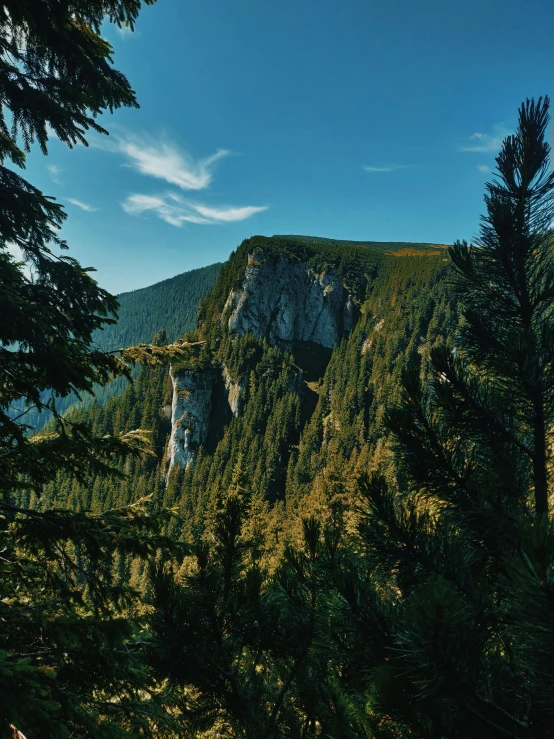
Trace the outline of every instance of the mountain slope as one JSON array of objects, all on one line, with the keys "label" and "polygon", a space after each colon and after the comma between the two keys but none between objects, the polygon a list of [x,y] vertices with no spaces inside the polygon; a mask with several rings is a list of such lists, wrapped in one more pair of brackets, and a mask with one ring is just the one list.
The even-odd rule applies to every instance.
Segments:
[{"label": "mountain slope", "polygon": [[189,271],[147,287],[118,295],[120,305],[118,322],[96,333],[95,339],[104,350],[111,350],[139,343],[149,343],[157,331],[164,328],[170,342],[185,333],[194,329],[199,301],[213,289],[222,265],[217,263],[209,266]]},{"label": "mountain slope", "polygon": [[66,482],[56,488],[56,496],[73,506],[100,508],[128,503],[139,494],[153,493],[162,504],[178,507],[184,513],[188,535],[204,531],[214,506],[240,468],[259,507],[259,521],[270,532],[276,525],[284,534],[267,536],[278,550],[294,534],[300,512],[322,512],[340,487],[344,496],[359,470],[386,466],[387,448],[386,412],[399,397],[401,372],[407,363],[419,363],[423,372],[428,349],[456,322],[456,311],[449,295],[446,252],[441,245],[333,242],[305,237],[254,237],[242,243],[221,270],[213,290],[200,303],[197,336],[206,342],[171,371],[145,369],[138,383],[102,407],[80,412],[79,418],[108,433],[140,427],[154,429],[157,459],[132,464],[128,481],[121,485],[98,477],[86,491]]},{"label": "mountain slope", "polygon": [[[182,418],[173,418],[177,439],[191,450],[198,445],[196,461],[170,477],[165,496],[166,503],[178,503],[197,529],[202,529],[204,512],[223,494],[237,465],[242,466],[254,493],[274,507],[284,504],[290,514],[305,507],[308,497],[319,501],[308,508],[317,508],[333,474],[343,481],[354,478],[359,465],[374,466],[382,453],[387,432],[384,420],[387,410],[399,397],[401,372],[408,362],[426,366],[422,361],[448,325],[456,320],[445,276],[448,268],[443,245],[335,242],[305,237],[253,237],[242,244],[223,268],[214,290],[203,300],[199,312],[199,333],[216,347],[213,359],[223,374],[224,391],[215,379],[212,408],[219,411],[207,423],[209,430],[203,439],[194,436],[200,425],[195,422],[194,393],[188,394]],[[315,340],[303,340],[303,328],[316,325]],[[344,310],[353,303],[351,322],[344,322]],[[195,367],[185,376],[190,389]],[[289,285],[279,282],[283,273],[290,276]],[[333,330],[322,331],[321,319]],[[234,410],[225,419],[224,410]]]}]

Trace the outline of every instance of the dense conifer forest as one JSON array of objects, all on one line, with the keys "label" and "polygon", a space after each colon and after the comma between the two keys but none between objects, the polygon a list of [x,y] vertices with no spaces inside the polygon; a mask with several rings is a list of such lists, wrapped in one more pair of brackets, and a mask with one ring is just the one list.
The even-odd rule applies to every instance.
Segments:
[{"label": "dense conifer forest", "polygon": [[105,327],[94,335],[95,342],[104,350],[113,350],[139,343],[148,343],[159,329],[165,330],[168,341],[172,342],[186,332],[194,330],[199,301],[214,287],[221,265],[214,264],[209,266],[189,271],[147,287],[118,295],[119,305],[117,323]]}]

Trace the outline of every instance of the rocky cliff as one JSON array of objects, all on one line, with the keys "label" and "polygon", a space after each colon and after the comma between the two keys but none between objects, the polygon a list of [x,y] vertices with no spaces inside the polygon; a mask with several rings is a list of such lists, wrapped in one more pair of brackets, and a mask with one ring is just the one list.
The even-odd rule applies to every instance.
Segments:
[{"label": "rocky cliff", "polygon": [[196,371],[175,371],[170,368],[170,373],[173,389],[171,413],[171,432],[168,449],[169,469],[178,464],[186,468],[194,460],[196,449],[206,441],[209,431],[209,422],[212,405],[212,394],[215,378],[213,372],[208,370]]},{"label": "rocky cliff", "polygon": [[[190,467],[201,444],[206,452],[202,464],[190,472],[206,485],[205,471],[213,464],[220,471],[241,462],[255,470],[256,485],[270,500],[280,497],[290,480],[289,459],[298,459],[303,471],[295,484],[300,485],[315,472],[313,451],[329,445],[330,434],[340,436],[341,453],[363,442],[366,427],[379,437],[383,404],[379,398],[396,380],[384,382],[383,377],[397,377],[405,357],[418,349],[434,308],[429,295],[444,260],[442,252],[432,245],[361,242],[333,242],[328,240],[289,236],[253,237],[242,243],[222,269],[216,285],[200,306],[197,333],[209,353],[203,371],[194,366],[173,376],[172,428],[168,451],[170,466]],[[336,388],[346,381],[336,367],[346,361],[345,352],[350,353],[345,373],[352,385],[338,392]],[[376,353],[384,357],[379,377],[370,377]],[[385,313],[390,331],[380,329]],[[339,410],[327,407],[338,397]],[[355,424],[346,436],[340,430]],[[335,372],[327,388],[322,383]],[[342,403],[348,411],[342,419]]]},{"label": "rocky cliff", "polygon": [[[238,335],[252,334],[259,338],[268,340],[270,344],[289,348],[295,342],[310,342],[330,349],[336,345],[344,335],[352,330],[354,322],[354,301],[339,276],[331,272],[316,271],[302,260],[281,255],[269,255],[259,248],[254,248],[249,255],[240,288],[230,290],[220,318],[223,327]],[[248,382],[248,375],[239,380],[233,379],[226,365],[221,363],[220,378],[215,371],[181,371],[172,375],[173,395],[171,420],[172,428],[168,449],[169,469],[178,464],[186,468],[194,461],[197,448],[206,442],[210,429],[210,416],[212,409],[212,396],[215,384],[221,380],[227,403],[233,418],[238,415]]]},{"label": "rocky cliff", "polygon": [[324,272],[318,274],[303,261],[290,259],[285,256],[268,257],[262,249],[256,249],[249,256],[241,288],[230,292],[225,305],[222,318],[231,330],[239,334],[251,333],[260,338],[267,337],[272,344],[284,344],[296,341],[310,341],[331,349],[346,332],[352,330],[354,303],[338,275]]},{"label": "rocky cliff", "polygon": [[240,381],[234,381],[227,367],[223,364],[222,375],[227,401],[233,417],[237,416],[239,412],[246,387],[246,382],[247,378],[244,378]]}]

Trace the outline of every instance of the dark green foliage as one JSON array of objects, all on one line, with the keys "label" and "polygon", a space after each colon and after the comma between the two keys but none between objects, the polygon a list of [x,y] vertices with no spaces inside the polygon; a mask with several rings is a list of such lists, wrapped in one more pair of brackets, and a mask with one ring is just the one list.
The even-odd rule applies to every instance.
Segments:
[{"label": "dark green foliage", "polygon": [[147,735],[157,735],[155,726],[167,724],[164,712],[152,698],[154,688],[139,647],[133,638],[140,622],[124,611],[136,600],[136,593],[120,583],[113,565],[115,555],[151,558],[160,549],[177,554],[171,542],[157,533],[164,520],[151,514],[142,504],[97,515],[64,511],[40,512],[3,504],[0,519],[2,534],[0,632],[0,723],[3,737],[11,723],[30,736],[70,737],[76,735],[105,737]]},{"label": "dark green foliage", "polygon": [[67,507],[79,510],[90,509],[98,513],[106,509],[128,505],[146,495],[153,496],[154,501],[160,501],[165,488],[160,466],[170,428],[171,383],[166,367],[143,367],[134,384],[128,385],[120,397],[110,398],[104,407],[95,404],[89,408],[75,408],[67,412],[67,419],[72,423],[83,424],[98,436],[123,434],[137,427],[148,428],[152,454],[141,460],[120,459],[116,466],[116,475],[92,474],[87,479],[86,485],[82,486],[72,477],[60,474],[54,483],[45,487],[42,494],[42,501],[45,506]]},{"label": "dark green foliage", "polygon": [[548,99],[522,105],[517,133],[506,139],[497,160],[498,178],[487,187],[486,209],[477,246],[455,245],[451,251],[462,315],[460,327],[450,342],[431,350],[429,372],[424,383],[413,368],[405,373],[403,402],[388,418],[395,435],[399,494],[382,480],[374,479],[365,485],[366,513],[361,530],[363,554],[355,569],[368,574],[369,590],[358,584],[348,619],[357,633],[355,644],[367,635],[356,604],[365,602],[368,620],[383,617],[385,657],[370,649],[364,667],[377,691],[380,710],[409,725],[421,736],[547,738],[554,732],[552,649],[554,638],[552,579],[554,571],[553,520],[550,511],[552,480],[550,457],[553,424],[552,321],[554,176],[549,170],[549,148],[545,140],[548,117]]},{"label": "dark green foliage", "polygon": [[149,341],[155,332],[163,328],[166,332],[167,339],[170,343],[185,333],[193,331],[196,325],[197,311],[200,300],[212,290],[222,265],[218,263],[209,266],[189,271],[145,288],[118,295],[118,323],[104,327],[101,332],[94,333],[94,340],[105,350],[111,350]]},{"label": "dark green foliage", "polygon": [[[76,0],[60,3],[55,0],[43,0],[39,3],[22,0],[8,1],[2,4],[1,37],[3,103],[13,116],[13,125],[10,131],[3,110],[0,122],[3,132],[2,159],[9,158],[20,167],[24,162],[24,154],[18,147],[16,136],[20,133],[26,152],[35,139],[45,154],[48,140],[48,127],[52,128],[58,138],[71,146],[77,143],[87,144],[85,134],[89,129],[106,134],[106,130],[95,120],[100,113],[124,106],[138,107],[134,93],[124,75],[111,65],[112,48],[100,35],[100,27],[107,20],[120,26],[127,25],[132,29],[142,4],[137,0],[114,0],[106,2]],[[154,0],[146,0],[145,5],[152,5]]]},{"label": "dark green foliage", "polygon": [[289,546],[277,571],[271,576],[259,560],[264,537],[259,530],[247,528],[247,520],[252,511],[251,493],[246,487],[240,459],[227,490],[219,499],[203,540],[197,542],[193,556],[178,574],[160,566],[153,572],[152,663],[156,671],[172,685],[184,735],[192,737],[210,729],[233,737],[299,738],[317,733],[317,724],[323,724],[323,736],[370,737],[369,726],[338,688],[332,651],[328,650],[328,612],[331,581],[325,579],[339,557],[340,523],[337,519],[324,533],[315,518],[304,519],[302,543],[296,550]]},{"label": "dark green foliage", "polygon": [[[98,114],[122,106],[137,106],[135,95],[125,77],[112,66],[110,45],[100,36],[100,27],[106,20],[132,27],[142,4],[139,0],[19,1],[2,3],[0,10],[0,250],[0,456],[2,460],[0,491],[0,736],[14,736],[19,730],[37,737],[161,735],[171,721],[154,698],[158,687],[150,680],[136,635],[140,625],[133,614],[137,594],[122,582],[113,562],[122,558],[148,559],[177,549],[160,531],[168,517],[147,511],[146,500],[95,514],[61,508],[46,510],[39,500],[42,488],[63,474],[67,480],[84,482],[92,471],[122,477],[116,461],[144,453],[150,444],[146,433],[138,430],[99,436],[91,425],[55,416],[50,433],[30,437],[26,414],[43,406],[44,391],[51,390],[59,397],[91,390],[94,384],[129,375],[131,364],[139,360],[160,363],[162,355],[178,357],[179,347],[134,347],[118,356],[101,351],[93,342],[94,332],[115,320],[117,300],[97,285],[86,268],[62,252],[68,247],[57,234],[66,216],[62,207],[5,165],[24,168],[26,154],[36,141],[44,153],[51,131],[69,146],[85,142],[88,129],[107,134],[97,121]],[[20,252],[21,262],[11,255]]]},{"label": "dark green foliage", "polygon": [[[0,371],[4,380],[0,400],[0,446],[4,460],[1,487],[5,490],[16,482],[18,471],[24,468],[29,477],[42,467],[39,484],[47,473],[51,444],[33,445],[26,439],[25,412],[21,410],[19,417],[10,412],[12,406],[30,408],[42,406],[41,392],[49,388],[62,397],[74,392],[90,390],[95,382],[105,384],[113,375],[127,372],[117,357],[103,353],[92,346],[93,331],[112,321],[118,302],[91,278],[89,269],[83,269],[73,258],[53,253],[52,248],[67,249],[57,232],[66,217],[62,207],[5,166],[7,161],[24,168],[25,154],[36,140],[45,154],[49,128],[70,147],[78,142],[86,143],[85,134],[88,129],[108,133],[94,120],[104,110],[137,105],[133,91],[124,76],[111,66],[111,47],[98,33],[105,19],[133,25],[141,4],[134,0],[107,2],[43,2],[7,2],[0,8],[0,90],[2,94],[0,161],[0,270],[1,276],[0,307],[3,319],[0,334]],[[19,247],[30,274],[11,256],[8,247]]]}]

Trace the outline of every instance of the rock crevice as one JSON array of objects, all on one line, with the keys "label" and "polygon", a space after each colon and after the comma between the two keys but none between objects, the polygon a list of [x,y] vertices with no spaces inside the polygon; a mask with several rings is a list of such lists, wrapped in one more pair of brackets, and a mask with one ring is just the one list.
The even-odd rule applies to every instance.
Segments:
[{"label": "rock crevice", "polygon": [[234,418],[237,416],[240,410],[248,380],[248,376],[239,381],[233,380],[231,374],[226,366],[224,364],[222,372],[222,377],[224,384],[228,404]]}]

